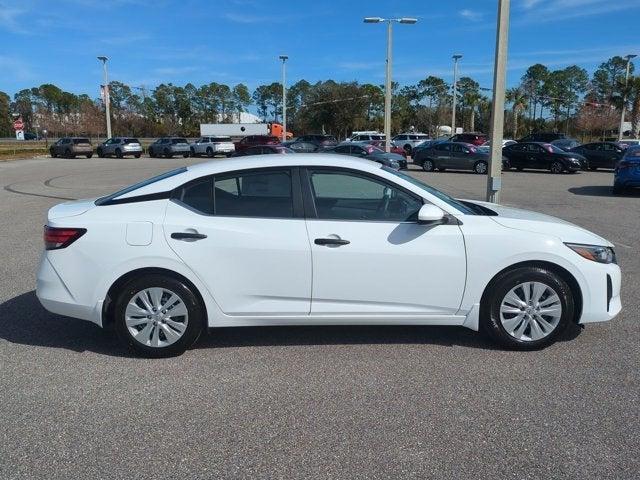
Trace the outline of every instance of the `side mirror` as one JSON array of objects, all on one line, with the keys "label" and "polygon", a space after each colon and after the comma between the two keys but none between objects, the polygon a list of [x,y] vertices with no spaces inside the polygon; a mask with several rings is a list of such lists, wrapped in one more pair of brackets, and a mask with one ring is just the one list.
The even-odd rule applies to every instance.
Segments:
[{"label": "side mirror", "polygon": [[423,224],[435,224],[444,223],[445,215],[444,211],[438,207],[434,205],[430,204],[424,204],[420,209],[418,213],[418,223]]}]

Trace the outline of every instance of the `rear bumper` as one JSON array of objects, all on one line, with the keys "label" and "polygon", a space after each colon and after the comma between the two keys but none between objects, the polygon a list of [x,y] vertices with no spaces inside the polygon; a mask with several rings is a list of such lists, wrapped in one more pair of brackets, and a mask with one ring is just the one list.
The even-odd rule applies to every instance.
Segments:
[{"label": "rear bumper", "polygon": [[102,326],[101,313],[102,302],[92,305],[85,305],[77,301],[73,296],[47,257],[46,251],[41,258],[37,274],[36,291],[36,295],[43,307],[47,310],[53,313],[89,321]]}]

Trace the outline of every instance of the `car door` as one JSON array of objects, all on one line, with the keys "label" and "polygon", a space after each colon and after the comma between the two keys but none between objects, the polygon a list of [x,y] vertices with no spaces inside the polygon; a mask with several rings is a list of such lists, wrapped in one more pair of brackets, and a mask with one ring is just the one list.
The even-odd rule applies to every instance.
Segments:
[{"label": "car door", "polygon": [[450,157],[451,143],[442,143],[437,145],[433,148],[435,164],[437,168],[446,168],[450,166]]},{"label": "car door", "polygon": [[301,171],[306,204],[307,226],[312,250],[313,270],[311,314],[360,314],[364,315],[387,314],[413,314],[454,315],[459,308],[465,284],[466,266],[465,248],[461,231],[456,223],[433,226],[417,224],[417,212],[423,204],[422,198],[383,178],[353,170],[330,167],[310,167]]},{"label": "car door", "polygon": [[166,240],[172,249],[206,286],[220,308],[226,315],[237,316],[308,314],[310,310],[311,280],[311,253],[301,202],[297,169],[283,168],[267,168],[233,172],[197,179],[176,190],[167,206],[164,228]]},{"label": "car door", "polygon": [[467,148],[462,145],[454,144],[451,148],[450,160],[448,166],[455,169],[470,169],[474,166],[472,161],[470,166],[470,152]]},{"label": "car door", "polygon": [[614,144],[610,143],[602,143],[602,155],[603,157],[601,166],[604,168],[608,168],[613,169],[620,158],[622,158],[623,153],[622,149]]}]

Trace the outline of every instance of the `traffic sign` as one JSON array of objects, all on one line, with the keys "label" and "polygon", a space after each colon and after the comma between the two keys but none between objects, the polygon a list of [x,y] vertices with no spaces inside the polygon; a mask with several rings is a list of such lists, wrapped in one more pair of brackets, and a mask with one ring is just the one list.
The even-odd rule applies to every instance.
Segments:
[{"label": "traffic sign", "polygon": [[13,126],[15,131],[23,130],[24,126],[24,124],[22,120],[20,119],[13,121]]}]

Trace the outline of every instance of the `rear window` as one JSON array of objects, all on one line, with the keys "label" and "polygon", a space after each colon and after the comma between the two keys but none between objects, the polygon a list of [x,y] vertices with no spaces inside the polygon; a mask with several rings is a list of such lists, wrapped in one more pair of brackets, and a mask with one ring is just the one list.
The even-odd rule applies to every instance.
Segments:
[{"label": "rear window", "polygon": [[90,143],[89,139],[85,138],[76,138],[78,139],[73,139],[73,143],[76,144],[90,144]]},{"label": "rear window", "polygon": [[127,138],[123,140],[124,145],[125,144],[140,143],[138,139],[132,138]]},{"label": "rear window", "polygon": [[171,140],[173,144],[187,143],[187,140],[184,138],[175,138]]},{"label": "rear window", "polygon": [[212,142],[216,142],[218,143],[225,142],[232,142],[232,141],[231,137],[213,137],[209,140]]},{"label": "rear window", "polygon": [[129,193],[138,189],[157,182],[183,173],[187,171],[187,167],[180,167],[182,168],[175,169],[132,185],[114,193],[97,199],[94,203],[98,206],[107,204],[118,197]]}]

